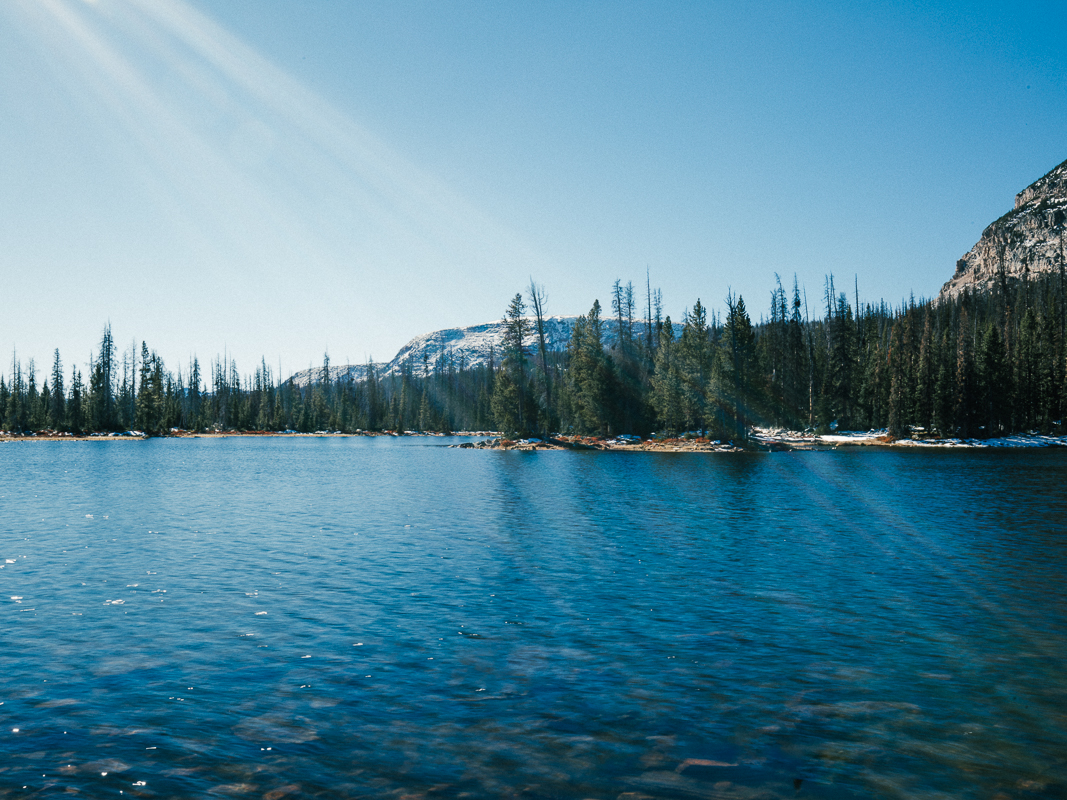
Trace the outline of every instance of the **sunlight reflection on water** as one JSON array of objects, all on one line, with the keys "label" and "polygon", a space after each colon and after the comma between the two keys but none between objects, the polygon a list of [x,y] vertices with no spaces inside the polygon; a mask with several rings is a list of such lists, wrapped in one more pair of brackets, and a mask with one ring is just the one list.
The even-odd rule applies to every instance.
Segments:
[{"label": "sunlight reflection on water", "polygon": [[431,439],[212,440],[33,444],[0,446],[3,616],[0,794],[77,790],[177,796],[337,797],[430,792],[435,796],[787,797],[1061,795],[1067,785],[1064,552],[1066,457],[1059,453],[961,453],[611,454],[457,451]]}]

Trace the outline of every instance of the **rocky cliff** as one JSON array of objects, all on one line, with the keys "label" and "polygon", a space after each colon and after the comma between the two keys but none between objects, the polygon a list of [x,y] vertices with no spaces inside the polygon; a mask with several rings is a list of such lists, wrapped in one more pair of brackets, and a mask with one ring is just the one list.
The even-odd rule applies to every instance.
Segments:
[{"label": "rocky cliff", "polygon": [[1033,274],[1058,271],[1064,263],[1064,229],[1067,216],[1067,160],[1016,195],[1014,208],[984,230],[978,243],[958,261],[954,275],[942,288],[939,297],[943,299],[955,297],[966,289],[980,291],[1001,281],[1012,282],[1024,279]]}]

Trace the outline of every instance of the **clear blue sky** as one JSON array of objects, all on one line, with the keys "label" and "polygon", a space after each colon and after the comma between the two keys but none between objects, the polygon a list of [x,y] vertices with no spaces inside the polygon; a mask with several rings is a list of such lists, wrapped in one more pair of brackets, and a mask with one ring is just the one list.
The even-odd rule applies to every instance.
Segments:
[{"label": "clear blue sky", "polygon": [[0,10],[0,344],[47,367],[54,347],[82,369],[108,320],[121,347],[145,339],[173,368],[226,351],[248,372],[261,356],[287,374],[330,356],[335,363],[390,358],[413,334],[496,318],[531,276],[548,289],[550,314],[582,313],[620,277],[643,287],[646,267],[675,319],[697,298],[719,309],[729,288],[742,294],[755,318],[764,312],[776,272],[788,286],[796,273],[814,306],[828,272],[851,294],[855,275],[864,301],[934,295],[987,224],[1011,207],[1014,194],[1067,157],[1067,7],[1062,3],[893,3],[353,2],[346,0],[4,0]]}]

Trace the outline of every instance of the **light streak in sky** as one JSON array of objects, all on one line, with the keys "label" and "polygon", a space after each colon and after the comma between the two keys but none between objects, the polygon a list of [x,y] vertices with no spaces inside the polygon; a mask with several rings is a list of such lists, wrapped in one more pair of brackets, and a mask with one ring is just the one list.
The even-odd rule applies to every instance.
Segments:
[{"label": "light streak in sky", "polygon": [[463,270],[469,280],[504,263],[530,264],[539,260],[522,243],[453,190],[418,167],[197,10],[180,0],[14,0],[23,22],[33,28],[75,93],[92,97],[120,135],[140,152],[144,179],[173,215],[167,224],[180,224],[206,257],[247,279],[250,274],[279,278],[296,263],[322,271],[324,278],[358,277],[376,291],[395,290],[411,269]]}]

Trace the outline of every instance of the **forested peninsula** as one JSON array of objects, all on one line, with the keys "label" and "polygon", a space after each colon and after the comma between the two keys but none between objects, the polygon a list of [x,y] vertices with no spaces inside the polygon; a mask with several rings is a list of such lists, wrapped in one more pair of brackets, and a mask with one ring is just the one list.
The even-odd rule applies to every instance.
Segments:
[{"label": "forested peninsula", "polygon": [[205,368],[195,359],[184,369],[170,370],[146,344],[119,353],[107,326],[84,375],[77,367],[66,373],[58,349],[49,374],[13,358],[10,375],[0,377],[0,407],[5,435],[140,431],[148,435],[219,431],[336,432],[496,430],[511,435],[698,435],[744,444],[755,426],[816,431],[886,429],[888,437],[991,437],[1019,431],[1064,432],[1067,303],[1062,265],[1060,270],[931,301],[859,305],[826,278],[816,317],[795,282],[788,293],[779,282],[771,289],[764,317],[754,324],[744,298],[727,293],[725,314],[709,313],[699,298],[682,316],[680,326],[663,314],[660,292],[646,289],[639,314],[633,284],[614,283],[608,311],[598,301],[576,322],[565,350],[548,350],[543,334],[545,291],[535,284],[513,297],[505,313],[501,347],[483,364],[468,368],[448,350],[386,376],[372,363],[360,380],[337,373],[326,358],[316,380],[303,385],[276,377],[264,361],[247,375],[231,360],[217,358]]}]

